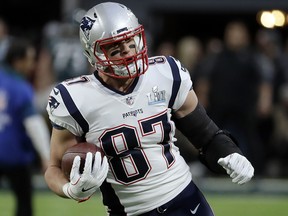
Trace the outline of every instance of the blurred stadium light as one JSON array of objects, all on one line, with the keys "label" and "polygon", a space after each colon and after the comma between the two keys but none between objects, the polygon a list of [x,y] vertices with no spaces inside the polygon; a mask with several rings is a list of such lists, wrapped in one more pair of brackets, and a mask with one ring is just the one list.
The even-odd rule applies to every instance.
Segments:
[{"label": "blurred stadium light", "polygon": [[257,14],[257,22],[264,27],[267,28],[282,27],[287,26],[288,21],[288,17],[286,13],[286,12],[279,10],[274,9],[276,10],[266,11],[268,10],[263,11],[259,11]]}]

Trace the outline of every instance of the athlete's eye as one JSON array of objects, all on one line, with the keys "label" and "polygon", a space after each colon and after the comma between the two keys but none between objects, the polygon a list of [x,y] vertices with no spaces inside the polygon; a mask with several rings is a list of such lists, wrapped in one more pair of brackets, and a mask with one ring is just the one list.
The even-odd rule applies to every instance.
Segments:
[{"label": "athlete's eye", "polygon": [[131,49],[136,48],[136,45],[134,44],[130,44],[129,47]]},{"label": "athlete's eye", "polygon": [[120,53],[120,50],[115,50],[111,52],[110,55],[113,56],[114,56]]}]

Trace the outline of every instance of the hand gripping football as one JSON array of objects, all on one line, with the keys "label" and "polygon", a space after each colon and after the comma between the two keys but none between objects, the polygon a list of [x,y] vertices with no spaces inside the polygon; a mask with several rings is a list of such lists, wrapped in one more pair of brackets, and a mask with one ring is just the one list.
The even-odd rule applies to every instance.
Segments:
[{"label": "hand gripping football", "polygon": [[[75,145],[67,149],[65,153],[63,155],[61,163],[61,168],[64,174],[67,178],[69,181],[70,179],[70,173],[72,166],[74,158],[78,155],[81,159],[80,167],[79,169],[80,173],[82,173],[84,168],[86,153],[90,152],[94,154],[98,151],[100,151],[103,158],[103,152],[99,146],[98,148],[95,144],[86,142],[81,142],[83,143],[78,143]],[[94,156],[93,158],[93,164],[94,162]]]}]

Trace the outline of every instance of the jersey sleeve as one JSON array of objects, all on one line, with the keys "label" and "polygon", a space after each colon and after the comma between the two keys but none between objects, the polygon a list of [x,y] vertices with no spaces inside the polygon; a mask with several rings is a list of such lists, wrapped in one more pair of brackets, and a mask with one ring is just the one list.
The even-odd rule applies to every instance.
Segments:
[{"label": "jersey sleeve", "polygon": [[79,124],[77,122],[71,115],[71,114],[68,110],[64,101],[65,99],[61,93],[59,89],[59,86],[63,84],[59,84],[58,86],[54,87],[50,93],[48,103],[46,107],[47,112],[50,120],[52,123],[53,127],[57,127],[57,128],[61,127],[66,129],[70,131],[72,133],[77,136],[81,136],[83,135],[83,131]]},{"label": "jersey sleeve", "polygon": [[184,103],[190,90],[192,89],[192,82],[189,71],[182,65],[180,61],[172,57],[167,57],[167,59],[169,63],[172,70],[173,78],[172,93],[170,101],[170,107],[174,110],[178,110]]}]

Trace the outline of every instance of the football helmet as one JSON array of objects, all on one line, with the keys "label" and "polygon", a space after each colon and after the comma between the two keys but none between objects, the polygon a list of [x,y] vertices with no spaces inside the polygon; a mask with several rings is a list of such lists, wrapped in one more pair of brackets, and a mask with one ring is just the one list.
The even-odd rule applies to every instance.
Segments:
[{"label": "football helmet", "polygon": [[[143,26],[139,24],[137,18],[132,11],[122,4],[110,2],[101,3],[88,10],[82,19],[80,25],[80,40],[84,50],[84,54],[88,59],[91,65],[101,72],[116,78],[131,78],[139,76],[147,71],[148,65],[147,45]],[[133,38],[136,46],[136,54],[129,57],[110,60],[108,57],[104,47],[110,44],[117,43],[127,40]]]}]

